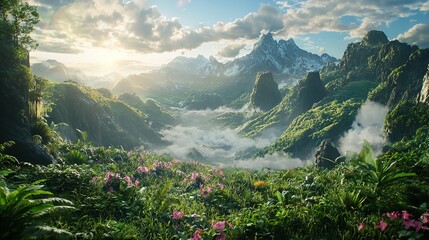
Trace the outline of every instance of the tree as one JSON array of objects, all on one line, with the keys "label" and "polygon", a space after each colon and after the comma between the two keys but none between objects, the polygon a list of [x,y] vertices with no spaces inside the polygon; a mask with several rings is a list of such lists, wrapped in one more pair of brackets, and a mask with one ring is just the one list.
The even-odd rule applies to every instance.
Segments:
[{"label": "tree", "polygon": [[12,43],[16,47],[22,47],[28,50],[37,46],[37,44],[35,40],[31,38],[30,34],[34,29],[34,25],[39,22],[39,15],[35,6],[32,6],[25,2],[25,3],[20,0],[2,0],[0,3],[0,38],[3,43],[8,42]]}]

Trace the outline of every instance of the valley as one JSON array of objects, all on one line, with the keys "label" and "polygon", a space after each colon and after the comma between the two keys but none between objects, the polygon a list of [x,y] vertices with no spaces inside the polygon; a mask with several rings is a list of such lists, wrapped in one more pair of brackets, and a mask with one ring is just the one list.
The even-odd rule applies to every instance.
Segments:
[{"label": "valley", "polygon": [[[290,35],[283,24],[294,19],[294,9],[313,10],[305,4],[315,4],[310,0],[300,5],[283,2],[261,4],[259,10],[229,23],[219,22],[193,29],[180,25],[178,18],[163,16],[158,12],[165,5],[151,6],[133,1],[64,1],[59,2],[10,0],[0,4],[0,106],[0,239],[332,239],[429,239],[429,49],[425,43],[410,41],[413,28],[395,38],[387,37],[393,29],[386,27],[386,32],[368,29],[352,41],[348,39],[360,29],[348,30],[350,35],[335,42],[349,41],[340,57],[333,57],[320,48],[317,55],[308,50],[323,42],[322,37],[334,33],[318,32],[319,42],[313,42],[310,37],[313,32],[295,33],[291,24]],[[75,58],[85,50],[99,52],[106,46],[116,46],[115,53],[98,56],[98,61],[84,68],[63,56]],[[139,65],[131,46],[144,57],[153,57],[154,65],[136,74]],[[117,66],[133,69],[133,74],[119,73],[107,62],[124,55],[130,58]],[[417,2],[405,8],[419,19],[421,12],[427,12],[427,2]],[[110,73],[97,76],[82,71],[103,63]],[[337,24],[324,30],[342,34],[353,25]],[[205,44],[222,45],[222,49],[213,55],[195,53],[209,49]],[[75,34],[76,41],[66,40],[67,36],[52,38],[61,31]],[[179,1],[176,7],[185,10],[196,2]],[[174,57],[154,67],[164,53]],[[58,59],[42,59],[54,51]],[[168,40],[159,37],[168,33],[174,35]],[[90,29],[100,38],[89,36]],[[342,30],[331,30],[334,26],[342,26]],[[243,30],[256,31],[249,35]],[[415,28],[426,26],[420,22]]]}]

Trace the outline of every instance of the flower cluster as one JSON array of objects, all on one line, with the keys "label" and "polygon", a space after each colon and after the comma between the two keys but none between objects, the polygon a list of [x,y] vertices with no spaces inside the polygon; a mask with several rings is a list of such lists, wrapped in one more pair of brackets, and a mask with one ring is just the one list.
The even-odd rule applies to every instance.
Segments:
[{"label": "flower cluster", "polygon": [[133,181],[131,177],[127,175],[123,177],[121,177],[119,173],[114,173],[109,171],[105,174],[104,178],[99,176],[94,176],[92,179],[92,184],[97,185],[102,185],[102,188],[107,191],[112,192],[117,191],[121,189],[121,184],[130,187],[135,187],[139,186],[140,182],[137,180]]},{"label": "flower cluster", "polygon": [[[413,215],[409,213],[406,211],[396,211],[392,212],[389,212],[382,215],[385,216],[391,221],[401,221],[403,226],[406,230],[410,230],[412,229],[416,232],[425,231],[429,231],[429,212],[423,213],[420,217],[419,219],[412,219]],[[376,229],[380,230],[381,231],[385,231],[387,228],[389,224],[383,219],[376,224]],[[360,231],[366,227],[365,223],[361,222],[358,226],[358,230]]]}]

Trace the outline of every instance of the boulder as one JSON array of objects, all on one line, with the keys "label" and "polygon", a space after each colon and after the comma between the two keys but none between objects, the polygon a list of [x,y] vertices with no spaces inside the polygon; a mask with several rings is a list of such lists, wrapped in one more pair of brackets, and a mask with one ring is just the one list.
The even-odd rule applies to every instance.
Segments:
[{"label": "boulder", "polygon": [[331,169],[335,167],[339,163],[344,161],[344,158],[342,158],[340,153],[336,147],[334,145],[330,139],[324,139],[317,149],[315,157],[316,157],[315,163],[318,168],[321,169]]},{"label": "boulder", "polygon": [[278,84],[274,80],[272,74],[273,73],[266,72],[262,73],[257,73],[256,79],[251,96],[251,104],[254,108],[258,108],[263,111],[267,111],[271,109],[275,106],[281,102],[282,96],[278,88]]}]

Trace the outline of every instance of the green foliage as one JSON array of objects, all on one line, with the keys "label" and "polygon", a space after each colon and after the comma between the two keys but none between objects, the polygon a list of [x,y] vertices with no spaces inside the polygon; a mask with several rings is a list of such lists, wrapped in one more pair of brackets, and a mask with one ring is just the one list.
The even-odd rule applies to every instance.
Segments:
[{"label": "green foliage", "polygon": [[273,152],[280,151],[289,152],[294,154],[306,152],[304,149],[310,150],[316,143],[326,138],[330,138],[334,139],[351,126],[358,109],[360,106],[360,102],[349,100],[342,102],[335,101],[313,108],[296,118],[292,122],[275,144],[265,150],[267,152]]},{"label": "green foliage", "polygon": [[34,26],[39,22],[39,15],[35,6],[31,6],[26,2],[21,1],[23,0],[6,0],[1,2],[0,7],[0,40],[4,41],[9,40],[13,43],[20,46],[25,47],[31,48],[36,46],[35,41],[31,38],[30,34],[33,30]]},{"label": "green foliage", "polygon": [[52,193],[42,189],[43,185],[40,185],[41,181],[37,181],[30,184],[19,185],[17,189],[13,190],[9,189],[3,180],[0,184],[0,238],[5,239],[31,239],[50,236],[57,238],[61,236],[71,236],[70,232],[60,229],[48,226],[46,224],[44,219],[51,217],[55,213],[62,210],[73,210],[72,202],[62,198],[52,197]]},{"label": "green foliage", "polygon": [[31,130],[31,133],[33,136],[36,135],[40,136],[42,138],[42,142],[45,144],[49,143],[53,138],[54,136],[54,134],[49,125],[42,121],[37,121],[33,126]]},{"label": "green foliage", "polygon": [[87,163],[87,157],[85,154],[78,150],[72,150],[65,155],[65,159],[66,163],[71,164],[78,164],[78,165]]},{"label": "green foliage", "polygon": [[378,192],[382,191],[391,186],[396,184],[397,182],[406,178],[415,177],[417,174],[404,172],[396,167],[397,162],[390,160],[381,160],[376,159],[372,150],[368,142],[365,142],[364,146],[361,152],[351,160],[352,163],[355,167],[354,171],[359,173],[363,181],[373,186],[374,191]]},{"label": "green foliage", "polygon": [[410,102],[411,101],[402,101],[394,108],[389,112],[386,118],[385,122],[384,129],[389,140],[393,142],[399,141],[404,137],[409,137],[414,135],[417,129],[421,127],[426,126],[429,121],[429,110],[426,104]]}]

